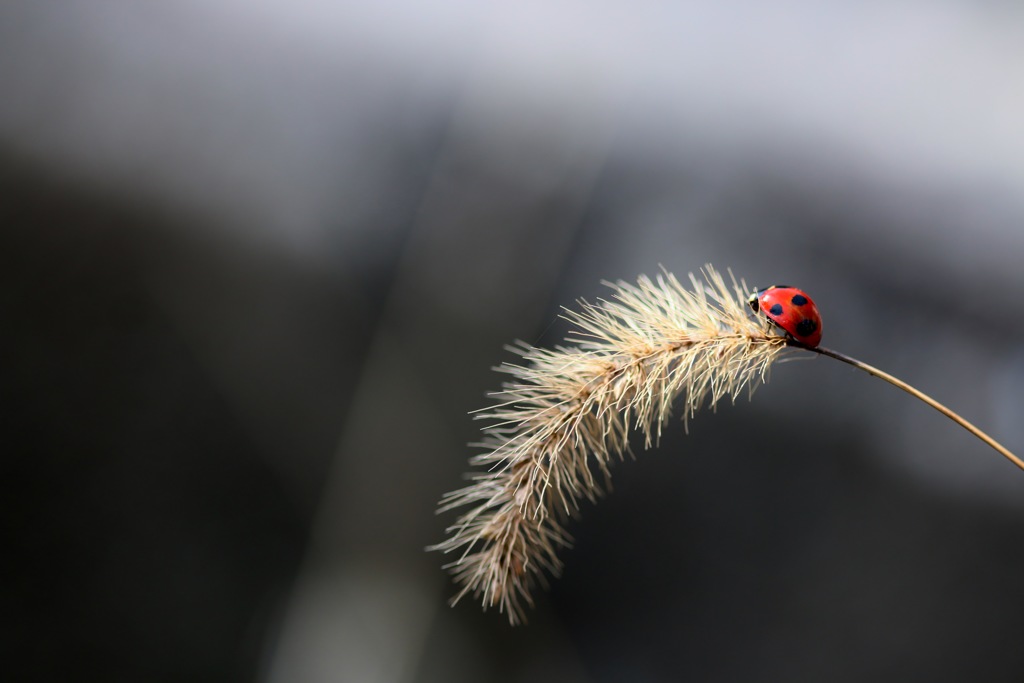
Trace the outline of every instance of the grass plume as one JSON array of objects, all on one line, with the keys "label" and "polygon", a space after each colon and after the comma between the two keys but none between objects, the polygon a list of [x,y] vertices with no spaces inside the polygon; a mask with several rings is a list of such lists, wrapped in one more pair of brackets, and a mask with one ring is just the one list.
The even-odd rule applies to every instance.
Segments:
[{"label": "grass plume", "polygon": [[655,444],[678,403],[685,422],[705,405],[713,407],[725,396],[733,400],[766,380],[770,365],[786,350],[787,342],[749,314],[746,283],[729,283],[710,266],[705,267],[702,282],[691,274],[690,290],[666,271],[654,279],[640,277],[636,283],[609,283],[613,297],[563,313],[574,328],[564,345],[549,351],[521,343],[511,349],[522,357],[522,364],[505,364],[499,369],[512,377],[495,396],[499,402],[477,415],[490,423],[483,428],[482,452],[470,461],[484,470],[473,475],[469,485],[444,497],[438,511],[469,507],[448,530],[448,539],[430,549],[459,555],[448,567],[461,588],[452,603],[470,594],[506,613],[512,624],[524,622],[524,606],[532,605],[531,590],[562,570],[557,551],[571,543],[563,524],[583,500],[595,501],[610,480],[609,463],[627,453],[631,430],[643,432],[646,448]]},{"label": "grass plume", "polygon": [[448,539],[430,549],[458,556],[446,566],[461,587],[451,604],[470,594],[505,613],[513,625],[525,622],[525,608],[532,605],[531,590],[562,571],[558,551],[571,543],[564,524],[584,500],[595,501],[610,480],[610,463],[628,452],[631,431],[641,431],[646,449],[656,444],[676,404],[681,406],[684,423],[704,406],[714,407],[722,398],[734,399],[767,380],[769,368],[789,347],[803,349],[844,362],[896,386],[952,419],[1024,471],[1024,461],[959,415],[908,384],[868,364],[822,347],[810,348],[777,333],[761,318],[751,316],[746,304],[749,289],[730,275],[731,284],[709,265],[703,270],[703,281],[690,274],[690,289],[665,271],[654,280],[641,276],[636,283],[610,283],[612,298],[592,304],[581,301],[579,311],[566,310],[563,316],[574,326],[564,345],[549,351],[522,343],[510,348],[522,357],[522,364],[505,364],[498,369],[512,376],[495,395],[498,402],[476,416],[488,421],[472,464],[480,468],[466,487],[443,496],[438,512],[468,507],[448,529]]}]

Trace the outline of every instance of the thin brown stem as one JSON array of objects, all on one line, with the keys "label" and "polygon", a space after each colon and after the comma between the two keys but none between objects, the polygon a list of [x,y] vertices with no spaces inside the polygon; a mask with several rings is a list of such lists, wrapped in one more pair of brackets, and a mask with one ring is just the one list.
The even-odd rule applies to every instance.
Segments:
[{"label": "thin brown stem", "polygon": [[1024,471],[1024,462],[1006,448],[961,416],[922,392],[887,373],[863,362],[835,351],[822,347],[810,348],[794,343],[793,345],[843,362],[860,369],[889,383],[924,402],[955,422],[994,449]]}]

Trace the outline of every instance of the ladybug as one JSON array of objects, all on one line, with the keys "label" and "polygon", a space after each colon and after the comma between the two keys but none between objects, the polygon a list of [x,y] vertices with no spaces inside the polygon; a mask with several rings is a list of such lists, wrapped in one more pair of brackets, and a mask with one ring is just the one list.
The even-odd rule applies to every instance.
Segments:
[{"label": "ladybug", "polygon": [[803,291],[797,288],[783,285],[776,285],[757,290],[750,296],[748,302],[754,313],[763,312],[769,321],[785,332],[792,339],[809,348],[817,347],[821,339],[821,318],[813,300]]}]

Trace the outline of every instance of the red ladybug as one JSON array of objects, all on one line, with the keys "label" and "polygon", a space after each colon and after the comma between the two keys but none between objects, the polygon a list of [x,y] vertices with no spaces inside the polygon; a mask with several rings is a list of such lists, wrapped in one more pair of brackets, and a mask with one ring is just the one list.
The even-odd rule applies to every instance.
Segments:
[{"label": "red ladybug", "polygon": [[808,348],[818,347],[821,339],[821,318],[813,301],[804,291],[790,286],[777,285],[755,291],[749,299],[749,304],[755,313],[762,311],[769,321],[784,331],[792,338]]}]

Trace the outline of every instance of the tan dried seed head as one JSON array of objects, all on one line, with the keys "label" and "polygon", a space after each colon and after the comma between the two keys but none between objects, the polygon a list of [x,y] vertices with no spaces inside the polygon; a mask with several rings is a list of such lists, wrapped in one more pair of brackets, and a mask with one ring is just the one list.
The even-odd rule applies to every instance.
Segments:
[{"label": "tan dried seed head", "polygon": [[458,555],[447,567],[461,587],[452,604],[469,593],[507,614],[511,624],[523,623],[535,584],[546,585],[546,575],[557,576],[563,566],[556,553],[572,541],[563,526],[567,516],[577,510],[581,499],[595,501],[610,478],[610,462],[628,451],[631,430],[640,430],[647,448],[656,444],[677,400],[681,402],[684,423],[705,405],[713,407],[724,397],[735,398],[766,380],[770,366],[786,348],[786,341],[749,314],[746,284],[730,276],[731,286],[709,265],[703,270],[704,282],[691,275],[689,290],[667,271],[654,279],[641,276],[636,283],[610,283],[612,299],[581,303],[578,311],[566,310],[564,316],[575,327],[566,340],[570,346],[542,350],[520,342],[511,349],[523,358],[521,364],[504,364],[500,369],[511,377],[495,395],[499,402],[476,415],[490,422],[483,429],[482,452],[470,459],[479,469],[468,486],[444,496],[438,511],[467,508],[448,530],[448,539],[429,549]]}]

